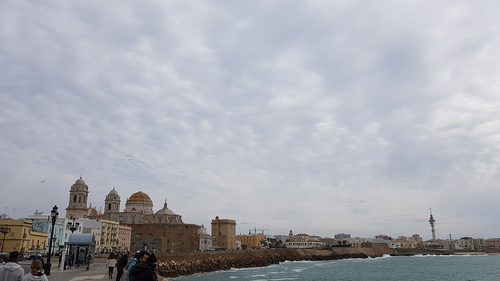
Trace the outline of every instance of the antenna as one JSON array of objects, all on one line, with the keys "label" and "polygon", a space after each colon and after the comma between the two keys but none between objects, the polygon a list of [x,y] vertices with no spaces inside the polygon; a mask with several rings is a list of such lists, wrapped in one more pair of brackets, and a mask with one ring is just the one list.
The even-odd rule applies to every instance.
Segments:
[{"label": "antenna", "polygon": [[436,242],[436,238],[434,225],[435,221],[433,217],[431,207],[430,209],[430,217],[429,222],[431,226],[432,240],[434,242]]}]

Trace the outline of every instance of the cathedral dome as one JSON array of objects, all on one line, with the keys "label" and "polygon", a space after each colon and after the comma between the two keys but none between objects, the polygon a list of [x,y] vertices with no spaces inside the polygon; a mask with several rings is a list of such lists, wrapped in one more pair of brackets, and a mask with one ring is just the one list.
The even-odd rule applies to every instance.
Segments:
[{"label": "cathedral dome", "polygon": [[141,191],[139,191],[130,196],[130,197],[127,202],[132,201],[142,201],[140,202],[147,201],[152,202],[151,198],[145,193],[144,193]]},{"label": "cathedral dome", "polygon": [[167,204],[165,199],[164,207],[156,212],[155,214],[160,215],[166,214],[167,215],[176,215],[173,211],[167,208]]}]

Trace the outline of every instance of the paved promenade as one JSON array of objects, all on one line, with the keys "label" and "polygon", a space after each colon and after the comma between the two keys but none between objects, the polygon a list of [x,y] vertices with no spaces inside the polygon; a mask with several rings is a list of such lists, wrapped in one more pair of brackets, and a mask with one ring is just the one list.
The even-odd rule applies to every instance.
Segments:
[{"label": "paved promenade", "polygon": [[[93,280],[99,280],[108,279],[107,270],[105,267],[105,263],[100,263],[96,262],[90,266],[90,270],[86,272],[86,266],[75,267],[62,271],[57,268],[57,263],[52,265],[51,271],[51,275],[48,277],[50,281],[70,281]],[[28,273],[30,271],[30,267],[31,261],[22,261],[18,263],[25,269],[25,273]],[[116,268],[114,273],[112,281],[116,278]]]},{"label": "paved promenade", "polygon": [[[108,269],[106,269],[105,264],[98,259],[96,260],[98,261],[91,265],[89,271],[86,271],[86,266],[75,267],[62,271],[57,267],[57,263],[52,264],[51,273],[48,277],[49,281],[71,281],[94,280],[116,280],[116,267],[114,270],[113,279],[108,279]],[[30,272],[31,261],[29,260],[18,262],[24,269],[26,274]],[[169,281],[169,279],[164,277],[158,276],[158,281]],[[124,275],[126,272],[124,270]]]}]

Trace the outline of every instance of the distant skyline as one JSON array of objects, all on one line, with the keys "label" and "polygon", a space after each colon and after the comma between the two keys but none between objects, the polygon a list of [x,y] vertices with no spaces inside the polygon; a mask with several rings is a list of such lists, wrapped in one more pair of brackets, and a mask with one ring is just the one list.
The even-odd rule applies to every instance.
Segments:
[{"label": "distant skyline", "polygon": [[500,94],[500,26],[498,1],[381,1],[206,1],[188,2],[58,1],[38,2],[8,0],[0,2],[0,180],[0,212],[26,218],[37,210],[48,213],[56,203],[63,214],[68,202],[69,188],[82,175],[90,190],[88,203],[102,208],[105,196],[114,186],[122,198],[122,210],[127,197],[140,190],[150,195],[157,211],[167,198],[169,208],[182,216],[184,222],[209,226],[215,216],[237,220],[237,234],[256,228],[274,234],[303,233],[331,238],[340,232],[366,238],[382,233],[393,237],[420,234],[424,240],[430,240],[429,207],[434,213],[437,239],[452,237],[500,237],[500,226],[494,223],[500,210]]}]

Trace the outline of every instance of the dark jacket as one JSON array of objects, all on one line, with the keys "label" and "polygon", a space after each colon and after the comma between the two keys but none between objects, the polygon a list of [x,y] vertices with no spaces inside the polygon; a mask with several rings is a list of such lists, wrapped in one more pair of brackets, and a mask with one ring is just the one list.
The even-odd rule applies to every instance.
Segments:
[{"label": "dark jacket", "polygon": [[34,260],[40,260],[42,263],[42,269],[45,269],[45,264],[44,260],[41,256],[37,256],[32,259]]},{"label": "dark jacket", "polygon": [[140,262],[130,268],[130,281],[152,281],[157,280],[156,275],[156,273],[154,272],[156,265],[146,261],[142,262]]},{"label": "dark jacket", "polygon": [[117,263],[117,266],[124,268],[127,264],[128,260],[129,257],[125,254],[124,254]]}]

